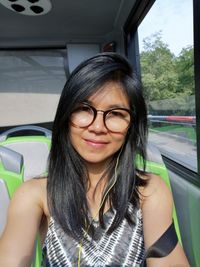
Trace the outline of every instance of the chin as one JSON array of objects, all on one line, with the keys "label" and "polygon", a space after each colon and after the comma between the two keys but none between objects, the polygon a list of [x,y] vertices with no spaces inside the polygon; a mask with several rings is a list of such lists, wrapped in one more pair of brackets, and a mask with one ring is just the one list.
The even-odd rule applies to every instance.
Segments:
[{"label": "chin", "polygon": [[107,163],[108,160],[110,160],[111,156],[105,157],[98,157],[95,155],[94,155],[90,157],[82,157],[86,163],[94,165],[103,164]]}]

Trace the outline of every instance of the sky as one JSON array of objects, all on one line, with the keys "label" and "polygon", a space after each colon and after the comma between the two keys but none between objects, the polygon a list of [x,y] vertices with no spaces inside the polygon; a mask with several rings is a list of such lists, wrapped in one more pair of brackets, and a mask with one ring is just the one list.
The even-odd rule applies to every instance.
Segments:
[{"label": "sky", "polygon": [[187,47],[189,45],[193,45],[193,0],[156,0],[150,11],[140,25],[139,30],[139,39],[140,51],[143,51],[142,45],[142,41],[145,37],[149,37],[153,33],[160,31],[162,32],[162,40],[169,45],[169,48],[177,57],[181,51],[183,47]]}]

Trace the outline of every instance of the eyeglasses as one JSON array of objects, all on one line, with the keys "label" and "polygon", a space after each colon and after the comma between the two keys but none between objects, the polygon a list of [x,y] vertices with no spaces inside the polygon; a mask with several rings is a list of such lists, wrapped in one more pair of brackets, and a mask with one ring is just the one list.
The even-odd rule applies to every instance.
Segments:
[{"label": "eyeglasses", "polygon": [[75,108],[71,115],[71,123],[75,126],[80,128],[84,128],[90,126],[95,120],[98,112],[103,114],[103,120],[105,127],[109,130],[113,132],[120,133],[124,132],[129,126],[130,125],[131,117],[130,110],[129,110],[125,108],[113,108],[105,111],[96,109],[92,106],[88,104],[84,103]]}]

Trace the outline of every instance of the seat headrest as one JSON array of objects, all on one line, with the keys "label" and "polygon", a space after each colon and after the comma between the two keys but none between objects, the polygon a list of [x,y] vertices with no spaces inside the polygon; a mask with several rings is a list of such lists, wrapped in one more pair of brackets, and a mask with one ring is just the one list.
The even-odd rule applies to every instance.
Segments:
[{"label": "seat headrest", "polygon": [[8,148],[9,147],[0,146],[0,159],[5,169],[5,170],[19,174],[20,174],[22,169],[23,163],[23,156],[19,153]]}]

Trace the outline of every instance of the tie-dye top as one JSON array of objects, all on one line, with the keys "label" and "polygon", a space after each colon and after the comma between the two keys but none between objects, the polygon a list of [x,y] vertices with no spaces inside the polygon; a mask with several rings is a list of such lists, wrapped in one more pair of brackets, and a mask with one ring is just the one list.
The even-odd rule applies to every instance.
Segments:
[{"label": "tie-dye top", "polygon": [[[144,244],[142,216],[141,209],[137,209],[136,214],[136,225],[129,225],[126,219],[124,219],[118,228],[109,235],[105,231],[110,227],[116,213],[109,211],[104,214],[104,218],[106,229],[102,229],[95,221],[95,232],[92,240],[90,236],[86,237],[90,242],[84,241],[81,249],[80,266],[97,267],[110,267],[108,266],[117,267],[121,266],[128,267],[140,267],[144,257]],[[71,267],[78,266],[80,248],[80,244],[64,232],[58,223],[57,224],[53,218],[51,218],[43,248],[43,262],[42,266],[47,267]]]}]

